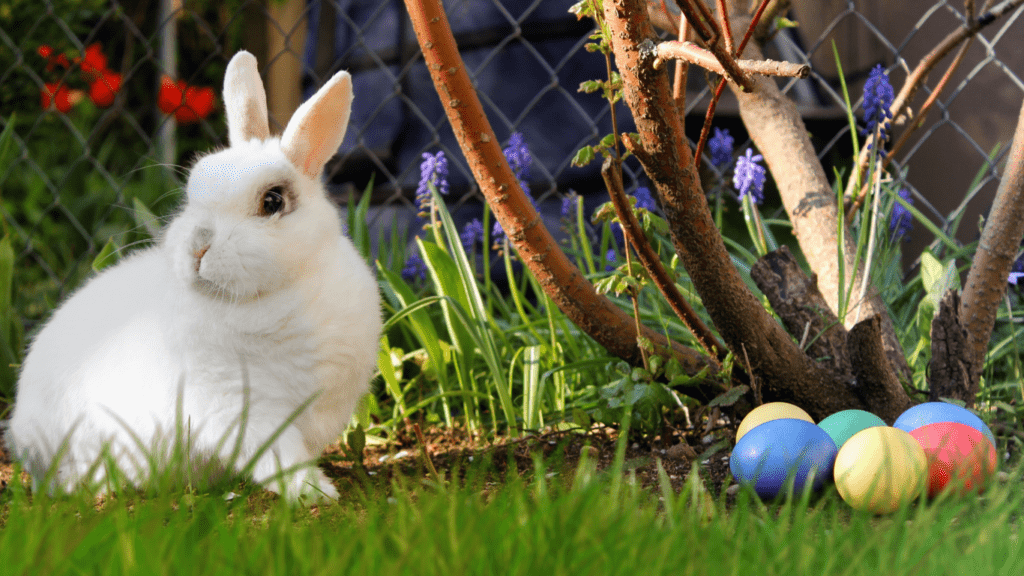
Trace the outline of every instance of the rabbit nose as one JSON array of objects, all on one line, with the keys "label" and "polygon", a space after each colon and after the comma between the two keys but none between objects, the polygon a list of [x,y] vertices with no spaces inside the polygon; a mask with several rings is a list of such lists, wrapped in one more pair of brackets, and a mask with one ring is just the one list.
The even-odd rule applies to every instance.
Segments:
[{"label": "rabbit nose", "polygon": [[210,247],[211,246],[207,245],[194,253],[195,259],[195,271],[199,272],[202,257],[206,254]]}]

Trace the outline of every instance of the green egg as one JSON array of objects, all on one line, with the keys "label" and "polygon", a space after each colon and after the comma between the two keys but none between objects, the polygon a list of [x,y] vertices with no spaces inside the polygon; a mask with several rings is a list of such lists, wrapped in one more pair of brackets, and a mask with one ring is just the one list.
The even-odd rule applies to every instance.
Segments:
[{"label": "green egg", "polygon": [[843,444],[852,436],[864,429],[879,426],[886,426],[885,422],[878,416],[862,410],[851,409],[838,412],[827,417],[818,424],[832,439],[836,445],[837,449],[842,448]]}]

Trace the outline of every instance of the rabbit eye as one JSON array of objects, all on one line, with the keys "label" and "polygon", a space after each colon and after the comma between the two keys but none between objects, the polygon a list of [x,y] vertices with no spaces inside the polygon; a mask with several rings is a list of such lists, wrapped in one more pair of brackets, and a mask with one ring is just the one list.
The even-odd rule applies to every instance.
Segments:
[{"label": "rabbit eye", "polygon": [[265,193],[262,200],[261,211],[261,216],[270,216],[281,211],[285,205],[282,186],[274,186]]}]

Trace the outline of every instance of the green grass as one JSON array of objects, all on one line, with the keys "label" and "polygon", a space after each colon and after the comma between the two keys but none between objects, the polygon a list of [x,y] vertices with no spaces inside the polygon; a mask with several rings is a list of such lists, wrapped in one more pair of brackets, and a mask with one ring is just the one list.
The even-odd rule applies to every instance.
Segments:
[{"label": "green grass", "polygon": [[641,489],[623,473],[621,457],[611,471],[595,472],[586,465],[568,473],[540,462],[529,479],[509,474],[496,486],[483,463],[466,470],[466,481],[445,487],[408,478],[386,483],[355,485],[344,491],[343,503],[317,508],[290,507],[254,492],[227,501],[219,490],[204,494],[177,493],[146,499],[129,496],[108,499],[98,508],[91,499],[30,497],[16,481],[0,498],[0,574],[194,574],[198,573],[263,574],[604,574],[815,575],[1018,574],[1024,565],[1016,517],[1024,500],[1019,482],[995,486],[983,497],[915,504],[881,518],[851,511],[829,487],[822,496],[766,505],[751,499],[744,491],[733,504],[707,496],[692,477],[682,491]]}]

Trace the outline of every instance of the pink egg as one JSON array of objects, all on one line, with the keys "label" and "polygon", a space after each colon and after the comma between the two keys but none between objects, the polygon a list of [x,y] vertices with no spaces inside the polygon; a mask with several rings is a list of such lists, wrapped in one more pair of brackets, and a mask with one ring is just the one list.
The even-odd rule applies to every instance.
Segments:
[{"label": "pink egg", "polygon": [[958,494],[963,494],[976,490],[981,490],[986,482],[996,470],[997,458],[995,447],[982,432],[968,425],[954,422],[939,422],[922,426],[909,433],[921,445],[925,452],[928,462],[928,496],[935,496],[948,487]]}]

